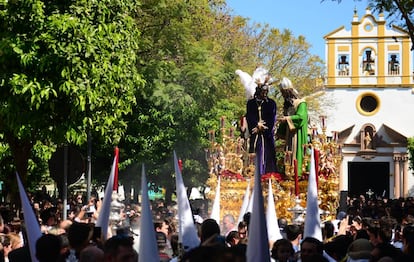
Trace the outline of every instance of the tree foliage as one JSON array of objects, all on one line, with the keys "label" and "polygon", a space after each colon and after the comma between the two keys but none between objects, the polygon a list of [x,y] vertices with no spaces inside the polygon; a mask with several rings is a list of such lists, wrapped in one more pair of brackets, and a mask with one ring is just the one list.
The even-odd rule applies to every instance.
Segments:
[{"label": "tree foliage", "polygon": [[[173,165],[172,154],[174,150],[183,161],[183,178],[187,187],[203,185],[208,175],[205,149],[209,146],[208,135],[209,130],[219,130],[219,118],[226,116],[226,126],[235,126],[245,112],[245,92],[234,72],[238,68],[251,73],[261,63],[277,78],[290,77],[304,96],[316,90],[315,79],[322,75],[321,60],[309,53],[309,45],[302,36],[296,37],[288,30],[281,31],[268,26],[252,23],[246,18],[232,15],[223,0],[163,0],[159,1],[81,0],[54,2],[37,0],[9,2],[2,0],[0,15],[1,37],[0,47],[1,87],[0,132],[5,151],[0,150],[1,156],[17,158],[17,149],[27,149],[27,159],[33,156],[33,143],[39,143],[51,148],[70,142],[86,148],[85,140],[90,129],[93,137],[93,175],[106,181],[113,154],[114,144],[120,147],[120,180],[129,185],[139,185],[139,165],[144,162],[151,182],[166,187],[171,194],[174,189]],[[23,112],[15,117],[14,111]],[[271,96],[277,96],[277,89]],[[220,140],[220,132],[215,137]]]},{"label": "tree foliage", "polygon": [[408,138],[408,147],[410,163],[410,169],[413,170],[414,170],[414,137],[410,137],[412,138]]},{"label": "tree foliage", "polygon": [[17,169],[22,177],[26,175],[28,162],[35,152],[32,147],[38,142],[50,146],[65,143],[83,144],[86,140],[87,131],[91,130],[94,136],[103,137],[106,143],[116,144],[124,134],[126,126],[124,116],[130,113],[135,102],[134,92],[141,87],[143,82],[136,67],[139,32],[135,26],[136,10],[137,1],[62,1],[56,2],[35,0],[29,1],[2,1],[0,15],[0,67],[1,83],[0,132],[4,135],[3,139],[9,146]]}]

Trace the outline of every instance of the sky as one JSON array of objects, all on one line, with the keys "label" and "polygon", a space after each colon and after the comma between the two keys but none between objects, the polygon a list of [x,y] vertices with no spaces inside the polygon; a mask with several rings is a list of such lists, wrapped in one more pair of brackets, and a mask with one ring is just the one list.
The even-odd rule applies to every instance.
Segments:
[{"label": "sky", "polygon": [[359,18],[365,14],[365,10],[367,6],[367,0],[356,1],[350,0],[343,0],[339,3],[328,0],[321,2],[321,0],[227,0],[226,2],[229,8],[232,9],[232,14],[250,18],[251,22],[266,23],[281,30],[288,29],[297,37],[301,35],[305,37],[306,41],[312,45],[310,49],[311,53],[319,56],[325,61],[325,41],[323,37],[342,26],[349,30],[351,29],[351,24],[355,7]]}]

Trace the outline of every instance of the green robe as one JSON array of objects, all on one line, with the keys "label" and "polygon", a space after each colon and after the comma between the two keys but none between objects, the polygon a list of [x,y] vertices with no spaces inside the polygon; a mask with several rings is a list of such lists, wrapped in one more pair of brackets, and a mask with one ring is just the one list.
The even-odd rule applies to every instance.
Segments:
[{"label": "green robe", "polygon": [[293,166],[293,160],[296,159],[298,167],[298,177],[301,177],[302,174],[304,154],[304,145],[308,143],[308,112],[307,105],[305,101],[301,99],[296,99],[294,102],[295,109],[295,113],[287,117],[287,121],[280,123],[279,127],[277,131],[277,135],[282,138],[286,139],[286,146],[288,151],[292,151],[292,156],[291,163]]}]

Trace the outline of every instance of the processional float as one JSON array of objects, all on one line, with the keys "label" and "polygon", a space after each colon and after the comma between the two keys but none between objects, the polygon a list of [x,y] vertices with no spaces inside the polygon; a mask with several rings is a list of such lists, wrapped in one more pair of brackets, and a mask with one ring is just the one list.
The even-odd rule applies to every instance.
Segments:
[{"label": "processional float", "polygon": [[[304,159],[302,167],[296,167],[292,157],[292,152],[285,151],[283,145],[275,149],[283,155],[278,161],[280,173],[268,173],[261,177],[264,198],[268,198],[268,188],[273,188],[277,218],[286,218],[289,223],[302,223],[306,212],[307,190],[311,150],[315,150],[315,159],[319,207],[322,221],[336,216],[337,209],[339,205],[339,175],[342,158],[341,146],[338,142],[338,132],[333,131],[331,136],[327,136],[326,116],[320,116],[320,128],[313,126],[309,135],[309,143],[304,145]],[[237,218],[243,217],[240,213],[247,190],[253,188],[255,169],[254,161],[255,157],[254,153],[250,153],[245,149],[248,142],[246,137],[235,133],[240,131],[234,126],[226,125],[225,117],[220,118],[220,131],[210,130],[209,135],[210,145],[206,152],[209,169],[209,177],[206,183],[211,189],[207,194],[212,203],[216,196],[215,190],[220,177],[220,215],[221,219],[225,214],[230,214]],[[298,177],[295,168],[302,168],[302,176]],[[272,187],[266,186],[270,178]]]}]

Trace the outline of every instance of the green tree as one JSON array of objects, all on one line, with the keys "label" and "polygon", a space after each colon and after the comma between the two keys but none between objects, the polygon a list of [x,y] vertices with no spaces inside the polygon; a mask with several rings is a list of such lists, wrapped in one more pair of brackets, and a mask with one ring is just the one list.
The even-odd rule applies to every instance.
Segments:
[{"label": "green tree", "polygon": [[410,137],[412,138],[408,138],[408,148],[410,163],[410,169],[413,170],[414,170],[414,137]]},{"label": "green tree", "polygon": [[[202,174],[206,174],[206,165],[198,164],[204,160],[204,151],[200,140],[204,135],[199,125],[200,115],[214,106],[221,82],[222,74],[208,44],[201,40],[202,35],[199,31],[208,21],[209,17],[202,12],[208,13],[210,9],[208,4],[204,1],[195,1],[191,2],[179,0],[175,1],[143,1],[140,7],[141,16],[137,23],[142,33],[142,44],[140,48],[140,63],[139,67],[147,83],[142,91],[136,93],[137,103],[130,118],[125,140],[121,141],[120,147],[125,149],[125,164],[133,164],[139,162],[145,162],[150,180],[167,187],[171,193],[175,184],[172,174],[173,166],[172,153],[175,149],[179,157],[183,159],[184,165],[183,175],[187,184],[192,184],[200,178]],[[189,162],[193,162],[192,167],[199,166],[198,171],[188,176],[184,173],[189,172]]]},{"label": "green tree", "polygon": [[[139,68],[147,83],[144,89],[136,93],[137,103],[130,118],[126,136],[120,145],[123,151],[124,160],[122,164],[126,171],[131,170],[128,165],[144,162],[151,181],[155,181],[173,191],[175,183],[172,173],[173,168],[172,153],[174,149],[183,161],[183,175],[186,185],[190,186],[204,184],[208,174],[204,151],[207,145],[208,130],[218,126],[219,115],[216,115],[216,106],[225,104],[222,99],[230,99],[235,89],[240,88],[235,83],[234,73],[235,67],[231,60],[239,47],[231,38],[231,33],[225,30],[226,16],[220,12],[222,4],[212,2],[175,0],[177,1],[143,1],[140,10],[141,15],[137,23],[141,32],[140,59]],[[240,108],[235,114],[241,113]]]},{"label": "green tree", "polygon": [[[208,130],[219,130],[219,120],[222,115],[226,117],[226,125],[235,125],[244,113],[246,100],[244,90],[235,74],[236,68],[251,72],[258,64],[264,63],[278,79],[282,76],[295,77],[295,83],[302,81],[312,91],[315,84],[311,81],[319,72],[306,67],[315,65],[319,62],[307,53],[308,46],[302,37],[296,38],[287,30],[281,31],[257,24],[250,24],[248,19],[238,16],[232,16],[223,1],[184,0],[162,1],[70,1],[57,4],[39,1],[13,2],[3,0],[0,18],[2,23],[0,64],[1,68],[1,106],[0,139],[12,150],[11,137],[29,146],[16,148],[29,148],[27,155],[33,152],[31,143],[38,142],[50,148],[69,142],[85,146],[87,132],[91,130],[93,137],[94,178],[101,174],[105,183],[112,161],[114,145],[120,144],[120,180],[124,179],[124,184],[139,183],[140,163],[145,163],[150,180],[168,188],[171,194],[174,189],[172,154],[174,149],[183,161],[183,176],[187,187],[203,185],[208,174],[204,151],[209,145]],[[20,104],[23,110],[17,118],[12,111],[19,111]],[[291,63],[284,57],[284,52],[291,57]],[[304,89],[305,85],[300,84],[300,90]],[[17,158],[15,153],[8,155]],[[274,48],[283,44],[283,48]],[[215,138],[220,139],[218,132]]]},{"label": "green tree", "polygon": [[28,163],[34,152],[34,146],[38,141],[47,146],[59,145],[63,143],[72,143],[80,145],[86,141],[88,130],[108,143],[116,144],[125,131],[126,125],[124,116],[130,113],[135,102],[135,91],[142,87],[143,82],[137,70],[137,52],[140,33],[135,26],[137,1],[92,1],[86,0],[55,2],[35,0],[29,1],[11,1],[1,0],[0,7],[0,74],[1,78],[0,101],[0,132],[3,136],[3,141],[9,146],[14,162],[14,166],[24,181],[28,170]]},{"label": "green tree", "polygon": [[[204,151],[209,145],[207,134],[209,130],[219,130],[219,120],[221,116],[226,116],[226,126],[236,125],[245,112],[245,92],[234,72],[239,68],[252,71],[259,63],[264,62],[279,76],[280,60],[269,58],[276,57],[283,58],[283,54],[296,55],[296,59],[285,65],[285,70],[290,76],[299,75],[303,81],[320,75],[321,69],[316,58],[310,55],[308,51],[309,46],[303,37],[296,38],[288,31],[281,32],[258,25],[249,25],[249,20],[238,16],[231,16],[223,3],[215,2],[174,0],[176,1],[143,1],[140,7],[141,16],[137,23],[142,33],[140,52],[141,63],[139,67],[147,83],[144,89],[137,94],[137,104],[134,108],[134,113],[130,116],[126,137],[121,142],[123,165],[126,171],[137,170],[136,164],[144,161],[151,180],[173,192],[175,183],[172,173],[172,151],[176,150],[178,157],[183,160],[183,173],[184,181],[188,187],[201,185],[205,183],[208,173]],[[271,46],[280,46],[282,42],[284,48],[276,49]],[[125,175],[125,180],[138,179]],[[297,66],[296,71],[288,68]],[[313,82],[308,82],[309,90]],[[312,69],[306,67],[314,64]],[[220,139],[219,132],[215,138]]]}]

